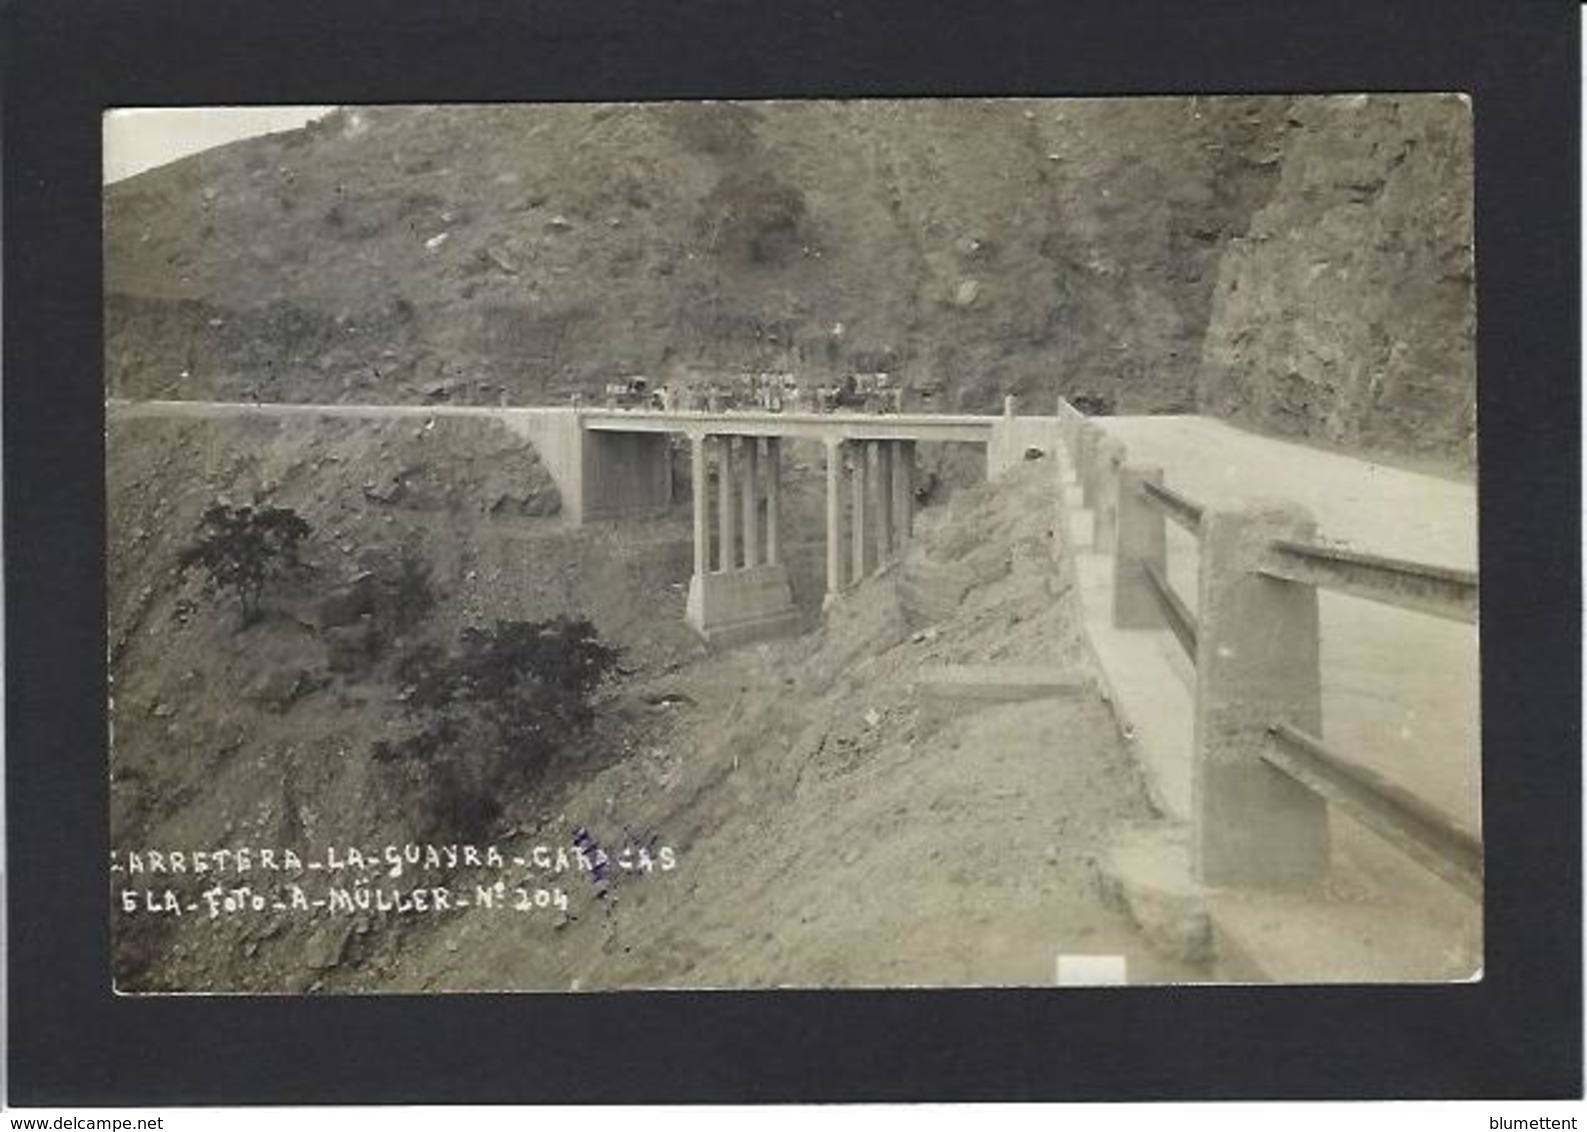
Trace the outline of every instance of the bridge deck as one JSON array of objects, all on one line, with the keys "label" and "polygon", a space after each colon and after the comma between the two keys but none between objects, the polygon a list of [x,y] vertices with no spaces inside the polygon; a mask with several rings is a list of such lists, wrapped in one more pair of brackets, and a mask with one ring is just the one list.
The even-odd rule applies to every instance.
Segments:
[{"label": "bridge deck", "polygon": [[901,440],[990,443],[1001,417],[958,414],[775,413],[763,411],[729,411],[725,412],[630,410],[597,408],[400,404],[256,402],[177,400],[107,401],[119,417],[178,417],[307,416],[352,419],[428,418],[445,417],[510,420],[516,416],[573,416],[589,431],[629,433],[688,433],[846,440]]},{"label": "bridge deck", "polygon": [[585,428],[597,431],[638,432],[678,432],[852,440],[895,440],[989,442],[1000,417],[959,414],[889,414],[744,411],[683,411],[580,409],[580,417]]}]

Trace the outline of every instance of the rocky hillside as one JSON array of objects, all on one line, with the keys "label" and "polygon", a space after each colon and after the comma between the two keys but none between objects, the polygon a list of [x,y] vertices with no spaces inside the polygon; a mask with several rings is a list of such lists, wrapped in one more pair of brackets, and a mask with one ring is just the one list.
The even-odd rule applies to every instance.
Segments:
[{"label": "rocky hillside", "polygon": [[[1050,462],[1037,461],[924,509],[906,558],[848,595],[844,613],[805,635],[711,655],[680,623],[689,532],[679,521],[572,530],[543,514],[555,497],[530,455],[494,425],[270,421],[245,416],[223,421],[112,420],[113,844],[120,856],[264,846],[314,859],[363,848],[380,870],[273,873],[119,875],[118,891],[181,893],[187,912],[115,909],[115,977],[121,991],[393,991],[670,986],[1046,985],[1057,952],[1126,954],[1135,982],[1206,979],[1204,958],[1157,955],[1128,916],[1104,904],[1092,860],[1121,828],[1154,817],[1138,774],[1096,691],[972,712],[929,710],[914,683],[934,667],[977,663],[1061,665],[1085,677],[1070,565],[1053,544]],[[486,838],[509,862],[505,870],[419,860],[392,878],[380,847],[457,846],[423,822],[439,765],[418,777],[379,757],[380,742],[403,732],[401,656],[502,616],[537,618],[587,611],[624,651],[624,666],[603,690],[593,728],[530,786],[508,792]],[[171,566],[203,507],[217,497],[290,506],[313,521],[302,584],[272,589],[263,618],[248,627]],[[223,881],[255,892],[443,886],[464,896],[497,881],[566,895],[566,909],[452,908],[444,913],[271,905],[212,917],[202,894]],[[631,833],[668,849],[675,870],[620,875],[604,903],[587,875],[533,865],[534,846],[566,850],[578,824],[615,849]],[[425,616],[397,626],[378,586],[364,607],[362,582],[405,550],[427,566],[437,600]],[[502,465],[525,487],[505,495],[487,473]]]},{"label": "rocky hillside", "polygon": [[[569,528],[557,517],[558,491],[530,446],[493,421],[333,421],[124,419],[113,415],[108,436],[112,839],[117,848],[319,844],[419,837],[432,782],[411,782],[372,756],[375,745],[403,733],[400,664],[428,643],[450,645],[464,629],[506,620],[588,615],[623,652],[623,671],[631,675],[663,670],[705,651],[681,621],[689,552],[687,520],[665,519],[615,528]],[[202,512],[216,502],[289,508],[310,522],[301,575],[270,587],[258,623],[240,625],[235,601],[205,593],[201,571],[178,571],[179,551],[193,539]],[[171,986],[170,971],[185,964],[252,966],[241,939],[209,924],[183,940],[172,921],[134,916],[117,922],[117,979],[124,988]],[[587,744],[563,752],[568,764],[515,802],[540,806],[559,781],[624,755],[646,727],[620,704],[603,711]],[[286,932],[302,948],[308,932]]]},{"label": "rocky hillside", "polygon": [[1296,100],[1287,112],[1280,177],[1272,195],[1223,255],[1204,349],[1199,401],[1203,410],[1260,429],[1366,451],[1394,453],[1428,461],[1471,465],[1476,453],[1475,331],[1470,105],[1459,96],[1393,98],[1346,97]]},{"label": "rocky hillside", "polygon": [[1010,390],[1046,406],[1059,388],[1133,411],[1189,407],[1221,252],[1277,183],[1286,100],[1232,99],[604,105],[346,109],[306,129],[237,143],[111,185],[106,196],[107,372],[117,395],[380,401],[425,397],[540,404],[636,371],[667,378],[785,366],[817,379],[858,370],[889,368],[940,408],[990,409]]},{"label": "rocky hillside", "polygon": [[546,403],[635,372],[674,382],[751,369],[794,369],[813,382],[878,367],[900,374],[930,407],[987,410],[1012,391],[1043,407],[1058,390],[1128,413],[1198,409],[1273,431],[1366,450],[1468,464],[1475,448],[1469,107],[1453,96],[1175,99],[419,107],[345,109],[307,128],[216,149],[110,186],[106,199],[107,375],[119,396]]}]

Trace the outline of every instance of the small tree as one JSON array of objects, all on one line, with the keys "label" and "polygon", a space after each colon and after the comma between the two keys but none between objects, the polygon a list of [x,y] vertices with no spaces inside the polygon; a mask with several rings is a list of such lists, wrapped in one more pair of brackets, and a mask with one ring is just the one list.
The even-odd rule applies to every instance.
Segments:
[{"label": "small tree", "polygon": [[301,568],[298,545],[313,532],[308,522],[291,509],[272,507],[231,507],[217,502],[203,513],[194,542],[179,552],[179,572],[185,574],[192,566],[203,568],[207,590],[232,595],[240,605],[243,627],[258,621],[263,593],[269,584]]}]

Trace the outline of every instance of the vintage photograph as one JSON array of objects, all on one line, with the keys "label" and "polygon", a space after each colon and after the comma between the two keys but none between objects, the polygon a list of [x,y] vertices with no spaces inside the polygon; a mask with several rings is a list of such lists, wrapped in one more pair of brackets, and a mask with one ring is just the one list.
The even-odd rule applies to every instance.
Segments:
[{"label": "vintage photograph", "polygon": [[280,994],[1464,982],[1483,974],[1472,100],[1452,94],[130,108],[105,113],[103,216],[109,635],[112,974],[119,994]]}]

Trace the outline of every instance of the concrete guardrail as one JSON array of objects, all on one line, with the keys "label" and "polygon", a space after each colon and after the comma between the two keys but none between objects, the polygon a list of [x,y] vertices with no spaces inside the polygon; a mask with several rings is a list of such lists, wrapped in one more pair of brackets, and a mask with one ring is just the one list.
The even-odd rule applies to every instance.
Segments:
[{"label": "concrete guardrail", "polygon": [[[1123,444],[1060,398],[1060,432],[1088,506],[1096,517],[1094,548],[1113,557],[1113,624],[1119,628],[1168,628],[1195,664],[1192,857],[1199,881],[1209,886],[1290,890],[1308,887],[1326,875],[1330,864],[1329,807],[1347,814],[1466,895],[1479,899],[1484,879],[1480,837],[1397,785],[1323,745],[1321,660],[1318,603],[1319,588],[1447,619],[1477,622],[1478,574],[1328,546],[1319,540],[1311,515],[1291,502],[1198,502],[1166,486],[1160,466],[1130,461]],[[1166,521],[1191,531],[1199,548],[1196,614],[1168,582]]]}]

